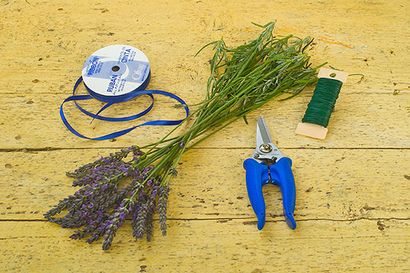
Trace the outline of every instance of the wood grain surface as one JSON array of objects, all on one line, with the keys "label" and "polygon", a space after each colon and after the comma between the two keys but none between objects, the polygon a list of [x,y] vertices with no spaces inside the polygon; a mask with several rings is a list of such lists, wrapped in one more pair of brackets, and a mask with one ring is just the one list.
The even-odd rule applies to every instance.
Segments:
[{"label": "wood grain surface", "polygon": [[[410,68],[410,3],[406,1],[359,0],[333,1],[205,1],[134,1],[0,0],[0,272],[350,272],[410,272]],[[99,48],[111,44],[130,44],[143,50],[150,58],[153,74],[150,87],[174,92],[193,104],[201,101],[205,91],[210,50],[193,57],[204,44],[223,37],[228,45],[238,45],[255,37],[259,30],[250,22],[263,23],[277,19],[277,34],[315,37],[315,45],[310,52],[314,65],[326,62],[351,74],[363,74],[364,78],[352,75],[344,86],[331,120],[327,140],[320,141],[293,135],[296,125],[301,119],[312,94],[311,88],[292,100],[271,102],[248,116],[249,126],[240,119],[202,143],[183,157],[178,176],[172,182],[169,204],[169,234],[163,238],[157,230],[151,243],[132,239],[128,221],[115,239],[111,250],[104,252],[98,243],[91,245],[67,238],[73,232],[44,221],[42,214],[52,205],[74,191],[64,173],[121,147],[149,143],[162,137],[170,128],[144,128],[113,141],[92,142],[73,137],[59,121],[58,108],[62,100],[69,95],[86,57]],[[264,192],[267,208],[267,223],[262,232],[257,230],[254,215],[247,199],[242,162],[251,154],[255,139],[255,120],[261,114],[265,117],[273,138],[284,153],[293,159],[297,190],[296,219],[299,227],[294,231],[288,229],[283,219],[280,192],[276,187],[265,187]],[[68,116],[88,135],[98,135],[115,128],[124,128],[131,123],[108,128],[101,122],[90,123],[69,105]],[[144,119],[182,116],[171,101],[159,99],[154,111]],[[111,109],[111,113],[124,114],[141,108],[148,102],[142,98]],[[100,105],[89,103],[91,110]]]}]

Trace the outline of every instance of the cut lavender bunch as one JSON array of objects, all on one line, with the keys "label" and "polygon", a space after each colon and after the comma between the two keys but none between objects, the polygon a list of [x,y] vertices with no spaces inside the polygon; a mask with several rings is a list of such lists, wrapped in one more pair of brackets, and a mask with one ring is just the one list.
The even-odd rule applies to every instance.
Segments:
[{"label": "cut lavender bunch", "polygon": [[[318,67],[311,67],[306,50],[312,42],[311,38],[300,39],[291,35],[281,37],[273,36],[274,22],[264,25],[261,34],[254,40],[234,48],[227,47],[223,40],[210,43],[214,48],[215,53],[210,62],[211,74],[208,80],[206,97],[188,119],[179,125],[160,141],[143,147],[144,153],[135,146],[130,147],[83,166],[67,174],[75,179],[72,185],[81,187],[76,193],[62,200],[45,215],[48,220],[68,228],[81,228],[70,237],[77,239],[85,238],[89,244],[103,237],[103,249],[107,250],[112,244],[116,232],[124,223],[127,218],[131,219],[133,236],[138,239],[146,235],[147,240],[152,240],[154,212],[159,212],[159,226],[164,236],[167,230],[166,217],[170,178],[177,175],[177,166],[184,152],[224,127],[275,98],[286,93],[293,97],[302,91],[306,86],[315,83]],[[189,126],[181,135],[173,136],[176,128],[189,122]],[[66,213],[58,219],[55,215]]]},{"label": "cut lavender bunch", "polygon": [[[153,167],[137,168],[132,165],[138,162],[143,154],[135,145],[106,157],[102,158],[92,163],[87,164],[72,172],[67,174],[75,179],[72,186],[81,186],[79,190],[72,195],[62,200],[54,207],[44,214],[45,218],[54,223],[58,224],[64,228],[83,228],[74,232],[70,237],[74,239],[85,239],[89,244],[103,237],[103,250],[109,249],[117,231],[123,224],[127,217],[132,217],[135,237],[140,238],[146,233],[149,241],[152,237],[153,225],[153,215],[156,208],[158,191],[163,191],[158,180],[151,179],[144,183]],[[131,178],[131,182],[126,185],[121,185],[127,177]],[[132,152],[132,160],[126,161],[127,157]],[[64,211],[65,215],[61,217],[55,217]],[[131,201],[130,196],[139,196]]]}]

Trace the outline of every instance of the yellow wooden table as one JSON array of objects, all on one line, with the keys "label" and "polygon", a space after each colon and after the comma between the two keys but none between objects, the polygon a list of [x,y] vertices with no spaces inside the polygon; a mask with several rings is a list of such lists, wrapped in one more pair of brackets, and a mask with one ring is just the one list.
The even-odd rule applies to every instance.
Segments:
[{"label": "yellow wooden table", "polygon": [[[410,182],[410,108],[409,1],[350,0],[346,1],[176,1],[90,1],[0,0],[0,272],[392,272],[410,272],[409,186]],[[73,232],[44,221],[42,214],[59,200],[74,191],[64,173],[118,148],[136,144],[142,145],[160,138],[170,128],[148,128],[139,130],[113,141],[93,142],[74,137],[63,127],[58,114],[59,104],[69,93],[86,57],[103,46],[120,43],[133,45],[143,50],[151,59],[153,74],[151,87],[172,91],[186,99],[189,104],[200,102],[205,92],[210,51],[204,51],[198,58],[193,56],[202,45],[223,37],[229,45],[238,45],[255,37],[259,31],[250,22],[264,23],[277,19],[277,33],[284,34],[309,35],[316,38],[311,60],[315,65],[327,61],[333,66],[351,73],[362,73],[366,77],[351,77],[344,86],[329,127],[330,132],[325,142],[293,135],[295,126],[300,121],[312,93],[312,89],[289,101],[271,103],[249,115],[250,125],[245,125],[243,121],[236,122],[184,155],[178,178],[173,180],[169,203],[169,235],[163,238],[157,230],[151,243],[135,241],[130,235],[129,222],[118,234],[110,251],[103,252],[99,243],[91,245],[67,238]],[[262,112],[279,147],[293,159],[297,190],[296,219],[299,227],[294,231],[288,229],[283,220],[279,191],[271,186],[265,195],[268,213],[267,223],[262,233],[256,229],[254,215],[247,199],[242,162],[252,151],[255,141],[255,120]],[[89,128],[88,133],[97,135],[108,131],[103,123],[77,120],[76,124]],[[164,100],[147,119],[160,115],[175,115],[171,102]],[[119,106],[110,113],[128,112],[142,106],[143,100]],[[69,114],[80,116],[70,108]]]}]

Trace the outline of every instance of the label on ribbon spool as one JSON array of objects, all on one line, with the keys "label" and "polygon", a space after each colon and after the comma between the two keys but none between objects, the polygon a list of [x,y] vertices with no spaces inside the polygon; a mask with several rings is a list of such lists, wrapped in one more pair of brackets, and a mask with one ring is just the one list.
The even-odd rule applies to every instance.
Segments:
[{"label": "label on ribbon spool", "polygon": [[150,67],[148,58],[143,52],[131,46],[125,45],[111,45],[98,50],[91,55],[85,62],[82,71],[82,77],[86,86],[94,92],[103,96],[119,96],[127,94],[139,88],[147,79],[150,73]]}]

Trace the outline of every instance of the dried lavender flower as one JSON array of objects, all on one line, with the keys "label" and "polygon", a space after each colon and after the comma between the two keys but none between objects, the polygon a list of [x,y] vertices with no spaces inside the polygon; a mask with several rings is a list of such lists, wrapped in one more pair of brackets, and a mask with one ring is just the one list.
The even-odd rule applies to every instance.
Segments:
[{"label": "dried lavender flower", "polygon": [[125,218],[127,217],[129,213],[129,209],[126,202],[123,201],[119,207],[120,208],[116,209],[109,219],[104,223],[105,227],[104,230],[104,234],[103,239],[104,237],[102,248],[104,250],[108,250],[110,247],[112,243],[114,237],[116,233],[119,228],[124,222]]},{"label": "dried lavender flower", "polygon": [[145,224],[146,218],[148,211],[148,209],[146,201],[143,201],[146,199],[145,196],[141,195],[138,201],[139,201],[138,208],[135,212],[133,216],[133,220],[132,224],[133,230],[133,236],[137,239],[138,239],[142,238],[145,232]]},{"label": "dried lavender flower", "polygon": [[167,218],[167,204],[169,191],[169,187],[170,186],[166,185],[164,186],[160,186],[159,189],[158,205],[157,209],[159,214],[159,218],[160,228],[163,236],[165,236],[167,231],[167,226],[166,222]]}]

